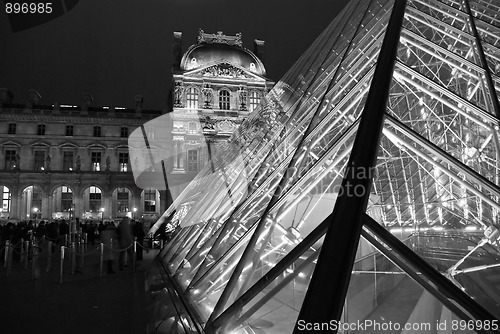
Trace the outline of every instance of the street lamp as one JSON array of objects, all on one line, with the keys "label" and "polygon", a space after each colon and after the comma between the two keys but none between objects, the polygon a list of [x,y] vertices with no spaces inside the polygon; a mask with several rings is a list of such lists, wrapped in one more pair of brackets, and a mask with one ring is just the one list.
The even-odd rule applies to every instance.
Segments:
[{"label": "street lamp", "polygon": [[137,208],[134,207],[133,210],[132,219],[135,219],[135,212],[137,212]]}]

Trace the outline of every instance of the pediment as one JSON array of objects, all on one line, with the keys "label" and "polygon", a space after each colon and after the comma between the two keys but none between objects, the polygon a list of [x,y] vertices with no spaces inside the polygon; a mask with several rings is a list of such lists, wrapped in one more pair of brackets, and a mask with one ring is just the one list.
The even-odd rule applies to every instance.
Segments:
[{"label": "pediment", "polygon": [[97,150],[101,149],[104,150],[107,148],[106,146],[100,143],[94,143],[89,145],[88,144],[87,149],[91,149],[92,151],[92,149]]},{"label": "pediment", "polygon": [[185,76],[192,77],[224,78],[231,79],[244,79],[256,81],[266,81],[264,78],[251,72],[246,69],[224,62],[220,63],[217,63],[200,68],[190,71],[184,73]]},{"label": "pediment", "polygon": [[49,143],[41,141],[37,141],[30,144],[30,145],[33,149],[33,147],[44,148],[50,148],[51,145]]},{"label": "pediment", "polygon": [[79,147],[75,144],[71,142],[65,142],[57,146],[60,148],[63,149],[75,149]]},{"label": "pediment", "polygon": [[4,147],[21,147],[21,144],[18,143],[10,140],[5,142],[1,145]]}]

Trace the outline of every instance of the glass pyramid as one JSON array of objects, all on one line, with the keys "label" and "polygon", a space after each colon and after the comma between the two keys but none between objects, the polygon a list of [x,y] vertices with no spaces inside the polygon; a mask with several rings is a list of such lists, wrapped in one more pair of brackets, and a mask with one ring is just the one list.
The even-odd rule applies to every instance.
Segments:
[{"label": "glass pyramid", "polygon": [[[497,333],[500,326],[500,250],[499,240],[500,180],[499,104],[500,84],[500,2],[496,0],[352,0],[265,98],[265,103],[236,132],[164,214],[157,224],[168,221],[178,226],[173,239],[161,250],[155,269],[150,272],[150,290],[155,310],[150,321],[152,332],[165,333],[308,333],[321,324],[324,332],[361,333],[358,326],[331,328],[332,321],[351,323],[388,319],[402,326],[428,323],[434,327],[428,333]],[[395,317],[392,310],[399,308],[406,310]],[[396,333],[414,333],[404,328]]]}]

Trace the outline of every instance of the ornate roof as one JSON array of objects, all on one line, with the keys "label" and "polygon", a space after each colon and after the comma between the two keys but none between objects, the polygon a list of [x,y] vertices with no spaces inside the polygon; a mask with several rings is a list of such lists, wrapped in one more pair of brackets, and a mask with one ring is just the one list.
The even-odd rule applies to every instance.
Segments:
[{"label": "ornate roof", "polygon": [[258,75],[264,76],[266,72],[265,68],[261,60],[252,52],[242,46],[242,36],[240,32],[233,36],[224,35],[221,30],[214,34],[208,34],[200,29],[196,44],[190,46],[183,56],[180,65],[181,70],[188,71],[211,66],[222,63],[230,64],[247,70]]}]

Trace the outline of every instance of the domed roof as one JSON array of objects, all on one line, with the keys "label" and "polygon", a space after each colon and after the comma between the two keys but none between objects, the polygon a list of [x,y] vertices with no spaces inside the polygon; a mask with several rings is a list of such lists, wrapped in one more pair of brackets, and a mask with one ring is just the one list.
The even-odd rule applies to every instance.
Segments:
[{"label": "domed roof", "polygon": [[205,34],[201,29],[198,39],[198,43],[190,46],[182,58],[180,65],[181,70],[188,71],[221,63],[228,63],[234,66],[242,68],[258,75],[265,76],[266,72],[262,61],[252,52],[242,46],[240,33],[235,36],[226,36],[219,32],[216,34]]}]

